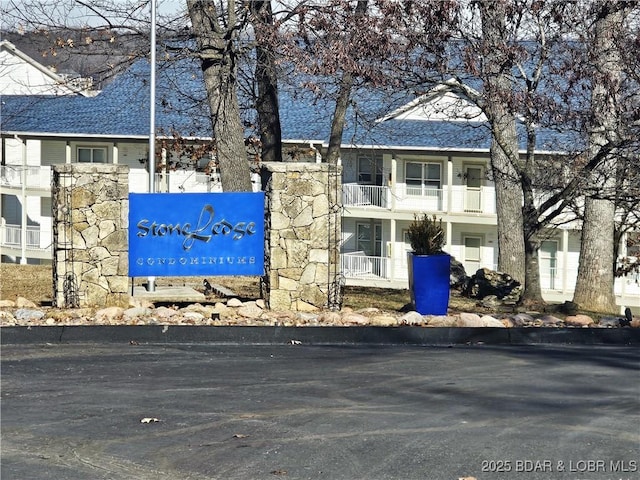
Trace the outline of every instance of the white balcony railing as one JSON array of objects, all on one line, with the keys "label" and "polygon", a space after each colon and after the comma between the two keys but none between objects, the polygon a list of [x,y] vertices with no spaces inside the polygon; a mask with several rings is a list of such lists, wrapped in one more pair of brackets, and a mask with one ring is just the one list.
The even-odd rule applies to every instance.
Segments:
[{"label": "white balcony railing", "polygon": [[348,206],[371,206],[383,208],[390,208],[388,197],[389,188],[387,187],[370,185],[350,184],[342,184],[342,197],[343,205]]},{"label": "white balcony railing", "polygon": [[0,186],[15,188],[22,188],[23,182],[26,188],[46,189],[50,191],[51,185],[51,179],[52,175],[50,166],[31,166],[9,165],[0,166]]},{"label": "white balcony railing", "polygon": [[370,278],[389,279],[389,272],[388,263],[390,259],[385,257],[369,256],[365,255],[362,251],[345,253],[340,255],[341,263],[341,271],[345,278]]},{"label": "white balcony railing", "polygon": [[[26,240],[25,245],[28,250],[47,250],[50,245],[51,232],[47,230],[43,230],[40,226],[26,226]],[[20,248],[22,244],[22,229],[20,225],[8,224],[0,226],[0,240],[3,246],[18,248]]]},{"label": "white balcony railing", "polygon": [[[178,193],[185,192],[197,193],[218,192],[223,191],[219,173],[208,174],[191,170],[176,170],[168,172],[157,173],[155,177],[155,192],[162,192]],[[149,188],[148,181],[148,173],[142,169],[131,169],[129,173],[129,192],[141,193],[148,192]],[[252,174],[251,180],[252,184],[252,188],[254,192],[261,191],[261,179],[259,174]]]},{"label": "white balcony railing", "polygon": [[394,198],[393,209],[400,211],[422,211],[441,212],[495,214],[495,191],[493,187],[469,188],[465,186],[446,186],[442,188],[428,188],[398,183],[394,189],[384,186],[378,186],[351,184],[343,184],[343,206],[370,206],[388,209],[392,208],[391,198]]}]

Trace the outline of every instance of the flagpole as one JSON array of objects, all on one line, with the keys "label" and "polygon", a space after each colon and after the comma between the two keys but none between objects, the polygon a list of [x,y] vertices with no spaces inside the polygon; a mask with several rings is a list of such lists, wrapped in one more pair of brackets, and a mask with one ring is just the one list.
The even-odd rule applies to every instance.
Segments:
[{"label": "flagpole", "polygon": [[[149,142],[149,193],[155,193],[155,168],[156,164],[155,157],[155,112],[156,80],[156,0],[150,0],[151,14],[150,49],[150,119]],[[148,277],[147,289],[150,293],[155,291],[155,277]]]}]

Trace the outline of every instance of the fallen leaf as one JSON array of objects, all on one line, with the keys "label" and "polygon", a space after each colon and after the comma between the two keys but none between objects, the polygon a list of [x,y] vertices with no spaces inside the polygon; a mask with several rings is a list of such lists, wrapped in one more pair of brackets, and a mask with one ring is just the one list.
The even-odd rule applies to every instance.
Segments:
[{"label": "fallen leaf", "polygon": [[145,417],[140,420],[141,423],[154,423],[159,422],[161,421],[157,418],[151,417]]}]

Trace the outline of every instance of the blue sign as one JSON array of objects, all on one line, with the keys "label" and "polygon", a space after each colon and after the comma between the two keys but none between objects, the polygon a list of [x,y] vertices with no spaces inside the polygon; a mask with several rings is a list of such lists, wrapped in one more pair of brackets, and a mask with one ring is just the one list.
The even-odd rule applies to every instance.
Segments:
[{"label": "blue sign", "polygon": [[129,277],[157,276],[251,275],[262,275],[264,271],[264,192],[243,193],[130,193],[129,198]]}]

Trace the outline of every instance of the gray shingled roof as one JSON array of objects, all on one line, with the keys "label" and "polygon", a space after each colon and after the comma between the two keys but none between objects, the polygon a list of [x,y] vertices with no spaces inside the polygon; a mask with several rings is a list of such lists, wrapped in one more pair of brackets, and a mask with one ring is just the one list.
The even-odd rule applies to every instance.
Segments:
[{"label": "gray shingled roof", "polygon": [[[119,76],[96,97],[67,96],[63,97],[2,96],[1,131],[8,132],[130,137],[149,136],[149,62],[143,60],[137,62]],[[486,125],[460,122],[389,120],[378,123],[372,121],[412,99],[411,95],[401,92],[367,91],[359,90],[354,96],[353,104],[347,117],[342,143],[364,146],[387,146],[457,150],[478,149],[485,150],[489,148],[489,132]],[[170,135],[173,130],[186,137],[211,138],[211,127],[201,70],[195,59],[164,63],[157,68],[156,107],[156,127],[160,134]],[[280,90],[281,121],[284,140],[328,141],[331,115],[334,109],[330,102],[315,99],[310,93],[288,87]],[[568,138],[551,131],[539,130],[538,148],[542,150],[560,150]],[[572,138],[569,143],[575,145],[576,139]]]}]

